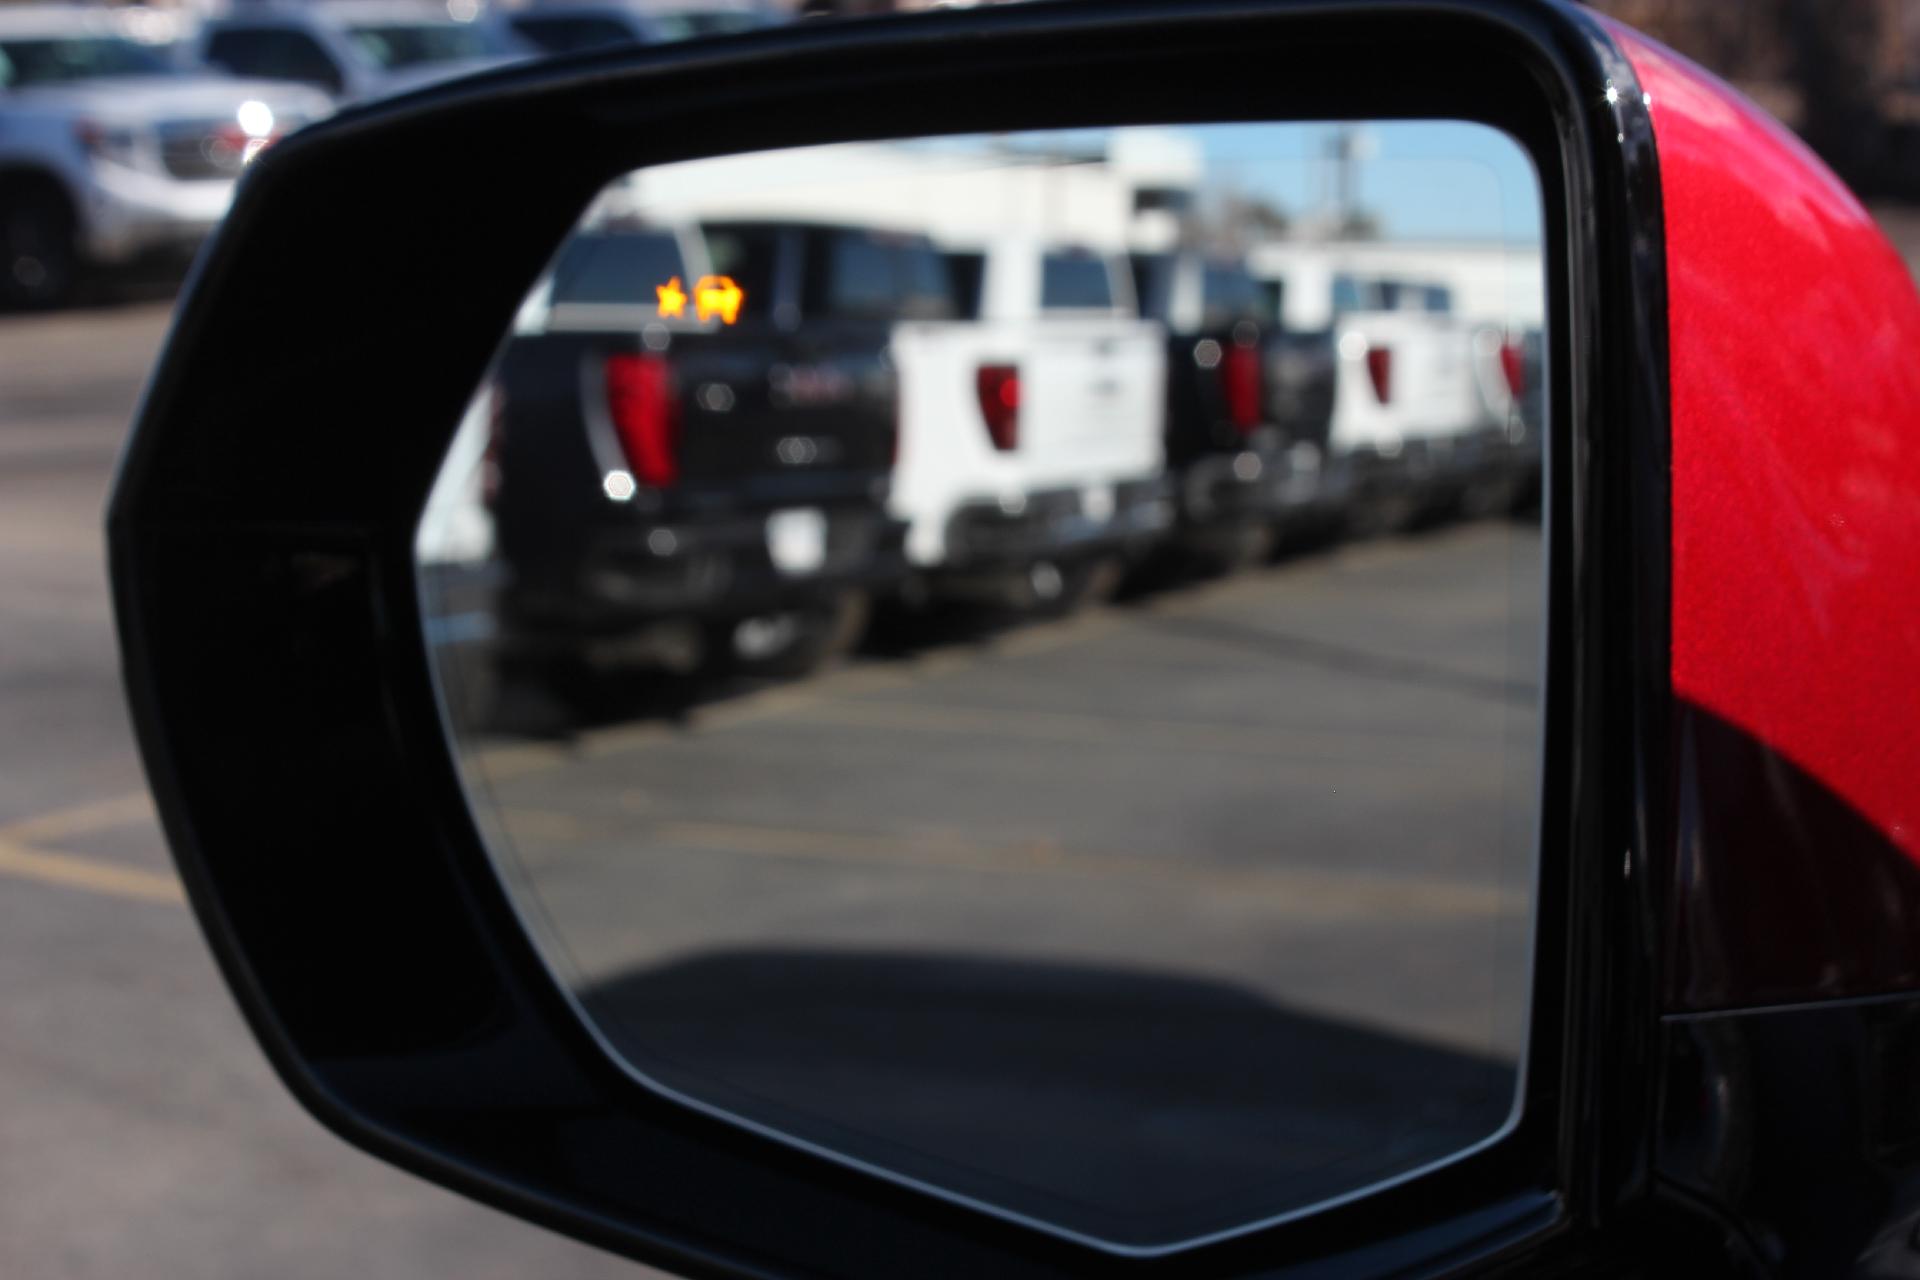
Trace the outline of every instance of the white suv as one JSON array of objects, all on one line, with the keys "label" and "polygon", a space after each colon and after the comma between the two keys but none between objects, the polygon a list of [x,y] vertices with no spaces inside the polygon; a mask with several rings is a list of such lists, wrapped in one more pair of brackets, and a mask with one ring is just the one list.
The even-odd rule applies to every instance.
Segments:
[{"label": "white suv", "polygon": [[400,93],[530,56],[532,49],[489,14],[481,13],[476,0],[469,18],[452,17],[453,5],[415,0],[323,0],[299,4],[265,2],[240,6],[205,24],[192,43],[201,62],[237,75],[297,83],[324,90],[337,103],[356,103]]},{"label": "white suv", "polygon": [[80,275],[90,266],[120,266],[152,253],[191,253],[218,223],[230,202],[235,180],[252,158],[271,141],[332,110],[324,96],[297,87],[182,72],[162,54],[125,37],[109,13],[77,7],[0,8],[0,302],[17,307],[55,305],[69,296]]}]

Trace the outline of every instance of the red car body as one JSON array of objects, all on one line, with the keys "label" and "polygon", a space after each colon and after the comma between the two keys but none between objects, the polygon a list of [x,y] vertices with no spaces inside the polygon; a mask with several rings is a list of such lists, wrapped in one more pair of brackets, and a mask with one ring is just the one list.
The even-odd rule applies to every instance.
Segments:
[{"label": "red car body", "polygon": [[[1676,860],[1674,947],[1666,979],[1668,1009],[1678,1012],[1896,991],[1920,985],[1920,680],[1920,403],[1920,298],[1904,265],[1854,196],[1791,134],[1725,85],[1671,51],[1615,26],[1651,103],[1665,210],[1672,479],[1672,675],[1687,800],[1716,838],[1683,841]],[[1753,761],[1705,747],[1701,726],[1714,721],[1747,737]],[[1811,826],[1813,793],[1837,813]]]}]

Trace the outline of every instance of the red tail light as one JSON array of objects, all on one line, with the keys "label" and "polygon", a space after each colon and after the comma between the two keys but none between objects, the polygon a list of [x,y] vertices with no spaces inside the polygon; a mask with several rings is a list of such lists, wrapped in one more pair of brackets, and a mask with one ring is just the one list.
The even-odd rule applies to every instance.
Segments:
[{"label": "red tail light", "polygon": [[1219,367],[1223,393],[1229,418],[1242,435],[1248,434],[1260,425],[1262,417],[1262,376],[1260,354],[1257,347],[1235,343],[1226,347]]},{"label": "red tail light", "polygon": [[624,452],[636,480],[644,486],[658,488],[672,486],[679,479],[680,413],[670,368],[662,356],[651,354],[619,354],[608,357],[605,371],[609,410]]},{"label": "red tail light", "polygon": [[979,368],[977,375],[977,390],[981,409],[989,435],[995,448],[1001,451],[1012,451],[1018,446],[1018,414],[1020,399],[1019,368],[1011,365],[986,365]]},{"label": "red tail light", "polygon": [[1506,383],[1512,396],[1516,398],[1522,397],[1526,391],[1526,378],[1523,353],[1520,344],[1510,341],[1500,347],[1500,363]]},{"label": "red tail light", "polygon": [[1381,404],[1389,403],[1392,395],[1392,350],[1385,347],[1370,347],[1366,354],[1367,369],[1376,397]]}]

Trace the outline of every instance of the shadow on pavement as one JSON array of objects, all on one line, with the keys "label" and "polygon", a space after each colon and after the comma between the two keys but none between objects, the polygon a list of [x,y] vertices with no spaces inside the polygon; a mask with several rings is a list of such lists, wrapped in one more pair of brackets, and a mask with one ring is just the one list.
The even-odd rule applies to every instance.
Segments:
[{"label": "shadow on pavement", "polygon": [[582,998],[604,1033],[635,1067],[670,1089],[847,1156],[1075,1230],[1108,1235],[1205,1233],[1302,1206],[1454,1154],[1498,1130],[1510,1110],[1517,1075],[1513,1063],[1416,1041],[1283,1006],[1252,990],[1212,979],[1063,963],[948,954],[743,949],[711,952],[595,984]]}]

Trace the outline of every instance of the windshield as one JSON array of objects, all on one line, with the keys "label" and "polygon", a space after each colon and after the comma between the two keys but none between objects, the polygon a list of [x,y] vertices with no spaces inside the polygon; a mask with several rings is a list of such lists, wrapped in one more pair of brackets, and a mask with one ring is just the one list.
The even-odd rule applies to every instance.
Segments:
[{"label": "windshield", "polygon": [[67,38],[0,39],[0,86],[27,87],[114,76],[166,75],[173,70],[155,51],[126,39],[109,36],[91,36]]},{"label": "windshield", "polygon": [[361,25],[349,28],[349,34],[358,48],[382,69],[395,70],[431,64],[499,56],[511,52],[502,41],[494,39],[487,28],[449,21],[445,22],[388,23]]}]

